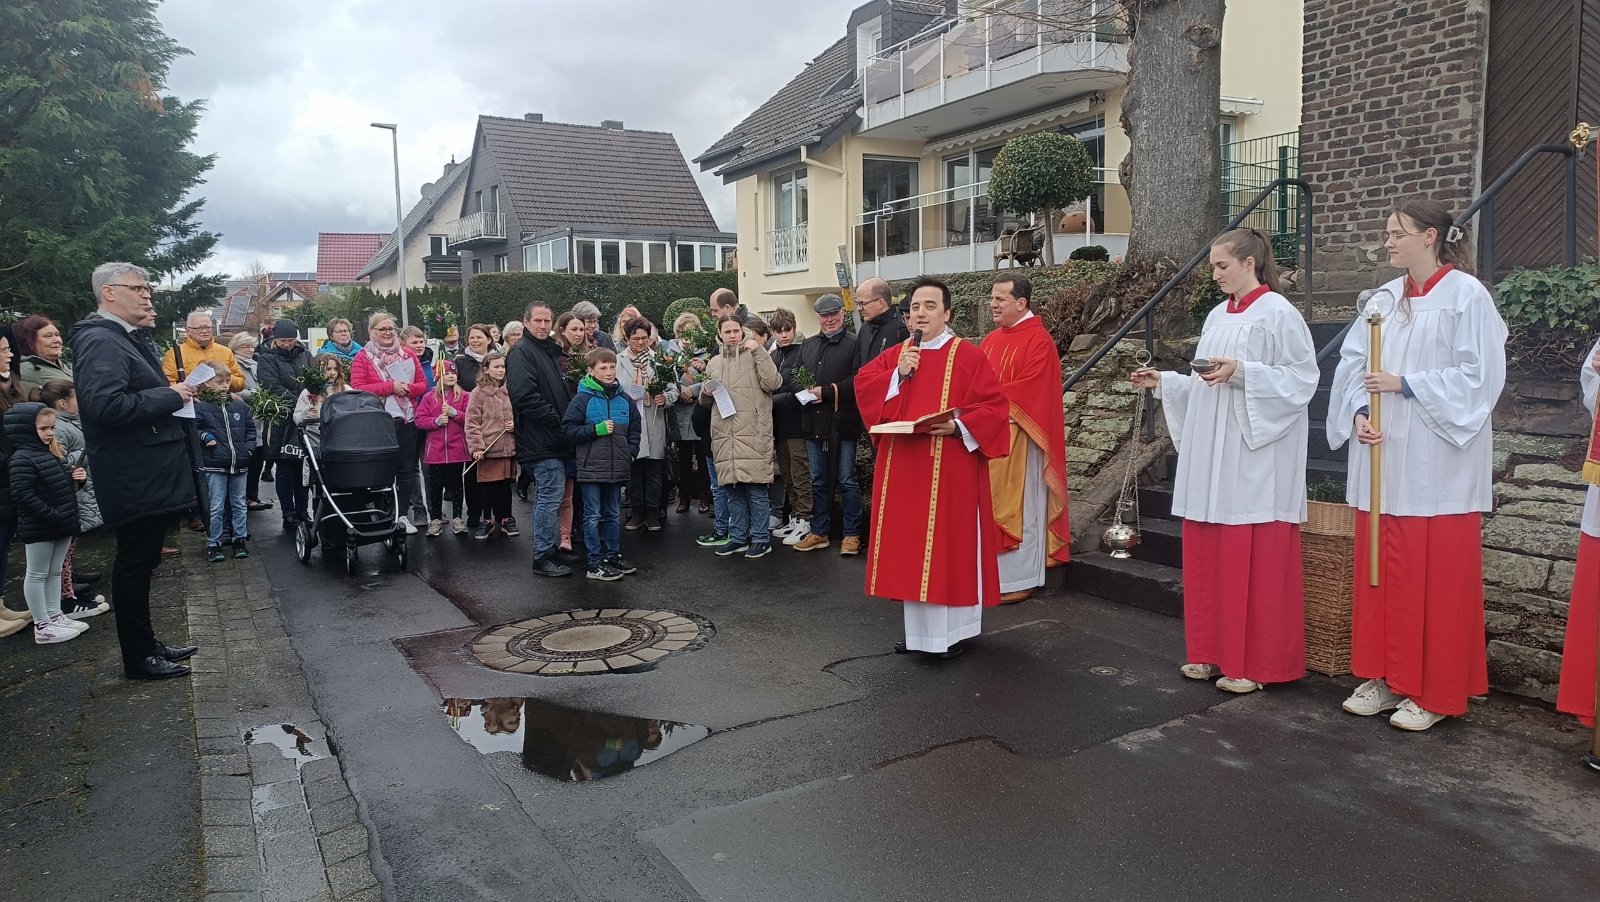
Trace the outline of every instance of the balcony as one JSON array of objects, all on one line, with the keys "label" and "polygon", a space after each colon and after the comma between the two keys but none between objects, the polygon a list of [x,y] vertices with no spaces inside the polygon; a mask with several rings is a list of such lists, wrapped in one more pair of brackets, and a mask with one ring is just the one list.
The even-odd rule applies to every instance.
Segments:
[{"label": "balcony", "polygon": [[781,229],[770,230],[767,234],[767,273],[774,274],[807,270],[809,266],[809,231],[808,224],[803,223],[797,226]]},{"label": "balcony", "polygon": [[497,212],[481,211],[469,214],[451,223],[449,233],[449,243],[452,249],[465,249],[505,242],[505,231],[504,214]]},{"label": "balcony", "polygon": [[1027,114],[1058,101],[1121,88],[1129,71],[1126,37],[1113,29],[1108,19],[1113,0],[1024,0],[1006,7],[1007,11],[949,20],[868,59],[863,76],[863,136],[920,141]]},{"label": "balcony", "polygon": [[453,255],[430,255],[423,258],[425,273],[425,283],[443,283],[454,284],[459,282],[462,270],[460,257]]},{"label": "balcony", "polygon": [[[892,202],[884,209],[862,213],[856,224],[857,269],[863,277],[876,275],[889,280],[914,278],[920,275],[986,271],[993,267],[995,243],[1002,234],[1030,224],[1028,219],[1000,212],[989,202],[986,183],[949,189]],[[1104,246],[1112,257],[1125,253],[1130,216],[1127,197],[1113,169],[1099,169],[1094,193],[1083,202],[1082,225],[1070,230],[1054,229],[1053,253],[1056,263],[1065,262],[1073,250],[1089,245]]]}]

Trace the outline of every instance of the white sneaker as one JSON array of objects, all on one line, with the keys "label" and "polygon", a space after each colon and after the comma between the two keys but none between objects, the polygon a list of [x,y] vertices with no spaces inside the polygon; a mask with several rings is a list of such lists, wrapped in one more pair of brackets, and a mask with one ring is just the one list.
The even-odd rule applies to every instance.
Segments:
[{"label": "white sneaker", "polygon": [[1411,699],[1407,698],[1399,704],[1398,708],[1389,720],[1391,726],[1410,731],[1424,731],[1443,720],[1446,716],[1422,708]]},{"label": "white sneaker", "polygon": [[406,534],[410,535],[417,534],[418,530],[412,523],[408,517],[400,517],[397,522],[404,528]]},{"label": "white sneaker", "polygon": [[465,534],[467,530],[466,524],[462,518],[456,517],[451,520],[451,528],[453,533],[457,535]]},{"label": "white sneaker", "polygon": [[50,622],[58,623],[79,633],[81,633],[89,629],[89,624],[70,618],[61,613],[59,613],[50,617]]},{"label": "white sneaker", "polygon": [[86,601],[81,599],[66,602],[63,609],[65,616],[74,622],[98,615],[110,610],[110,606],[103,595],[95,595]]},{"label": "white sneaker", "polygon": [[1375,678],[1362,683],[1342,705],[1346,712],[1361,716],[1370,716],[1389,710],[1399,708],[1406,699],[1390,690],[1383,678]]},{"label": "white sneaker", "polygon": [[787,537],[794,526],[794,521],[792,518],[785,522],[780,526],[769,528],[769,536],[775,539]]},{"label": "white sneaker", "polygon": [[429,522],[427,534],[430,537],[436,537],[442,535],[444,525],[442,520],[434,519]]},{"label": "white sneaker", "polygon": [[53,644],[69,641],[77,637],[80,631],[56,622],[55,618],[41,623],[36,622],[33,627],[34,637],[36,644]]},{"label": "white sneaker", "polygon": [[1188,663],[1180,666],[1180,672],[1187,678],[1197,680],[1213,680],[1221,675],[1220,667],[1214,664]]},{"label": "white sneaker", "polygon": [[1240,694],[1246,694],[1264,688],[1264,684],[1246,679],[1238,679],[1227,677],[1223,677],[1215,683],[1218,688],[1231,693]]},{"label": "white sneaker", "polygon": [[797,519],[783,540],[783,544],[787,546],[793,546],[798,544],[812,533],[808,521]]}]

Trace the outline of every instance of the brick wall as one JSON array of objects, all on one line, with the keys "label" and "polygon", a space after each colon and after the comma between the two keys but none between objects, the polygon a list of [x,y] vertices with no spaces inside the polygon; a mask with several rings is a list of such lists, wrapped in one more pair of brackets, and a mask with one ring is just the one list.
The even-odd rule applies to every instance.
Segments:
[{"label": "brick wall", "polygon": [[1379,238],[1387,211],[1398,197],[1421,193],[1461,210],[1477,192],[1487,21],[1486,0],[1304,0],[1303,93],[1301,138],[1302,174],[1317,190],[1316,257],[1318,288],[1345,290],[1369,287],[1390,277]]}]

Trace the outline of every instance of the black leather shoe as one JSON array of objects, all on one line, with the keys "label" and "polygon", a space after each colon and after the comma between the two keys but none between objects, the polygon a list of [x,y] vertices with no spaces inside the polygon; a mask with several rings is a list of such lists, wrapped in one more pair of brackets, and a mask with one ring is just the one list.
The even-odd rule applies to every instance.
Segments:
[{"label": "black leather shoe", "polygon": [[552,557],[545,557],[534,561],[532,565],[532,571],[534,575],[548,577],[566,577],[572,574],[571,568],[555,561]]},{"label": "black leather shoe", "polygon": [[198,646],[189,646],[175,647],[162,644],[161,649],[160,656],[171,662],[179,662],[188,659],[198,652]]},{"label": "black leather shoe", "polygon": [[125,674],[130,679],[157,680],[185,676],[191,672],[190,667],[172,662],[158,655],[152,655],[131,666],[125,666]]},{"label": "black leather shoe", "polygon": [[959,657],[963,654],[965,650],[962,644],[959,643],[949,646],[947,650],[941,653],[937,653],[933,656],[944,660],[951,660]]},{"label": "black leather shoe", "polygon": [[572,551],[557,549],[548,556],[560,564],[568,566],[576,565],[584,560],[584,557]]},{"label": "black leather shoe", "polygon": [[896,654],[905,654],[909,652],[905,641],[900,642],[896,642],[893,647],[893,652]]}]

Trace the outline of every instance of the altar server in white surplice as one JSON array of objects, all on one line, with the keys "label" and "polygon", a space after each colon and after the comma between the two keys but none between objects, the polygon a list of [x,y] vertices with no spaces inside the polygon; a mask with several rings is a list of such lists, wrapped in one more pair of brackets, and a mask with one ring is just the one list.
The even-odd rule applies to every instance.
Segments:
[{"label": "altar server in white surplice", "polygon": [[1183,520],[1184,613],[1187,659],[1181,673],[1193,679],[1216,679],[1218,688],[1237,693],[1253,692],[1268,683],[1294,681],[1304,676],[1304,614],[1300,527],[1305,518],[1308,407],[1320,379],[1311,334],[1300,312],[1276,290],[1277,274],[1269,240],[1258,228],[1226,232],[1211,248],[1212,276],[1229,298],[1208,313],[1195,354],[1216,368],[1197,374],[1140,370],[1132,375],[1133,384],[1158,391],[1171,437],[1179,452],[1171,510]]},{"label": "altar server in white surplice", "polygon": [[[1445,717],[1466,713],[1468,698],[1488,689],[1481,540],[1482,513],[1492,510],[1492,411],[1504,385],[1507,329],[1485,285],[1461,269],[1466,243],[1443,205],[1416,199],[1402,204],[1387,219],[1385,241],[1391,265],[1405,273],[1385,286],[1382,333],[1380,372],[1369,373],[1369,330],[1364,310],[1345,340],[1331,393],[1327,428],[1329,445],[1335,449],[1351,439],[1347,499],[1357,509],[1351,669],[1366,680],[1344,704],[1345,711],[1364,716],[1395,709],[1389,723],[1406,730],[1425,730]],[[1383,456],[1379,586],[1369,582],[1370,459],[1373,447]],[[1368,407],[1370,392],[1382,393],[1380,431],[1372,429]]]}]

